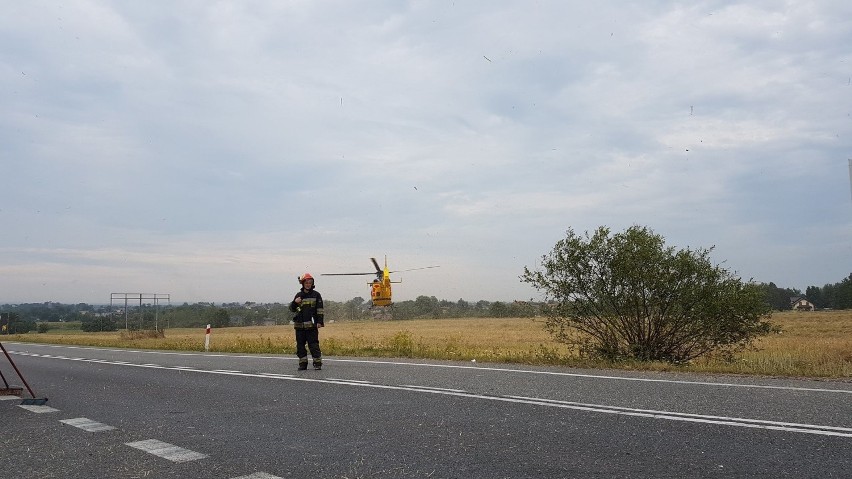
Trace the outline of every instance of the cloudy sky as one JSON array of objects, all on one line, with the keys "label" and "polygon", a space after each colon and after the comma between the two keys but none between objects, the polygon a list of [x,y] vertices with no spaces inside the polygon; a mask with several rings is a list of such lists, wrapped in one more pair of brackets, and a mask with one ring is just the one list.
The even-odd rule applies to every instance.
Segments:
[{"label": "cloudy sky", "polygon": [[[651,227],[674,247],[716,247],[711,258],[744,278],[798,289],[838,282],[852,273],[852,204],[849,160],[852,154],[852,4],[847,0],[803,1],[402,1],[35,1],[0,0],[0,281],[0,302],[109,302],[111,292],[169,293],[172,304],[201,301],[290,301],[300,273],[368,272],[373,255],[398,270],[436,265],[440,268],[398,274],[393,298],[402,301],[424,295],[453,300],[513,300],[539,297],[517,277],[538,262],[570,228],[579,233],[605,225],[617,232],[635,224]],[[369,296],[365,278],[318,278],[318,289],[332,301]]]}]

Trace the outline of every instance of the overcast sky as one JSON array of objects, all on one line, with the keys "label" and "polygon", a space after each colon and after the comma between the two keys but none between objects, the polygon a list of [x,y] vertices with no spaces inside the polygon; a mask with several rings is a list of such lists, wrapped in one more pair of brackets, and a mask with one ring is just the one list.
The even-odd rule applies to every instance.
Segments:
[{"label": "overcast sky", "polygon": [[[172,304],[201,301],[290,301],[300,273],[369,272],[373,255],[395,270],[437,265],[441,268],[395,274],[394,300],[408,300],[423,295],[456,301],[531,299],[540,297],[518,278],[526,265],[533,269],[570,227],[579,234],[605,224],[617,232],[635,224],[651,227],[674,247],[716,247],[711,258],[743,278],[799,289],[839,282],[852,272],[852,203],[849,166],[852,145],[852,1],[832,1],[376,1],[0,1],[0,302],[108,303],[112,292],[169,293]],[[368,277],[317,277],[317,288],[328,299],[369,298]]]}]

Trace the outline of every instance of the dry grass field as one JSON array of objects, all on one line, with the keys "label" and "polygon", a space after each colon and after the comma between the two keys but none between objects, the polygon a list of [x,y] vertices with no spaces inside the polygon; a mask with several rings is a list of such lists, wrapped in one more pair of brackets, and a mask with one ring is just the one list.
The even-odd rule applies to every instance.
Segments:
[{"label": "dry grass field", "polygon": [[[772,321],[782,332],[759,339],[755,349],[737,354],[732,362],[705,358],[680,367],[664,363],[598,362],[580,359],[564,345],[554,342],[544,330],[544,321],[525,318],[448,319],[384,322],[378,321],[336,322],[321,330],[321,342],[325,356],[403,357],[488,362],[650,370],[852,379],[852,311],[823,311],[819,312],[787,312],[773,314]],[[111,347],[203,351],[205,329],[168,329],[163,337],[131,337],[124,332],[86,333],[58,330],[40,334],[32,333],[4,338],[9,340]],[[211,351],[275,354],[293,354],[296,348],[291,326],[216,328],[211,335]]]},{"label": "dry grass field", "polygon": [[709,366],[726,371],[740,373],[793,376],[852,378],[852,311],[847,310],[839,311],[795,312],[776,313],[772,318],[772,322],[780,326],[782,332],[762,338],[756,345],[758,350],[741,353],[734,364],[716,365],[710,364]]}]

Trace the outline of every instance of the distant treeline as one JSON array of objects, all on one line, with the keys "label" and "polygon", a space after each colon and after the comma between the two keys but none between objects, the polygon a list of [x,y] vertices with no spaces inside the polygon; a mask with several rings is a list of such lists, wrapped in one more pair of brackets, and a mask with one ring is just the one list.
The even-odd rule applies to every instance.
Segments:
[{"label": "distant treeline", "polygon": [[791,301],[795,298],[804,298],[811,302],[818,309],[852,309],[852,272],[850,275],[839,282],[832,284],[827,284],[821,287],[815,286],[809,286],[804,293],[794,288],[781,288],[772,283],[760,283],[766,293],[767,302],[775,309],[782,311],[791,309]]},{"label": "distant treeline", "polygon": [[[23,333],[34,330],[45,331],[51,329],[50,323],[79,322],[84,331],[109,331],[119,329],[157,329],[203,327],[209,324],[213,327],[289,324],[293,315],[289,310],[289,303],[200,303],[177,305],[157,305],[129,306],[126,312],[123,307],[98,305],[47,302],[43,303],[8,304],[0,305],[7,327],[2,331],[8,334]],[[432,318],[479,317],[532,317],[538,313],[539,305],[528,302],[500,302],[478,301],[473,303],[460,299],[454,302],[438,299],[434,297],[421,296],[414,300],[396,302],[392,308],[393,320]],[[363,298],[357,297],[345,302],[324,301],[326,319],[335,321],[362,320],[371,318],[370,303]]]},{"label": "distant treeline", "polygon": [[[200,303],[176,305],[154,305],[130,306],[127,311],[115,306],[47,302],[43,303],[9,304],[0,305],[0,334],[23,333],[36,330],[43,332],[52,328],[49,323],[68,322],[80,322],[82,330],[95,331],[108,331],[118,329],[155,329],[204,327],[208,324],[215,327],[288,324],[292,316],[286,303]],[[492,302],[482,300],[471,302],[460,299],[456,301],[440,300],[433,296],[420,296],[413,300],[396,302],[393,306],[393,320],[433,318],[492,317],[533,317],[540,313],[542,304],[530,301]],[[794,288],[781,288],[772,283],[760,283],[766,294],[766,301],[777,311],[791,310],[791,299],[805,297],[819,309],[852,309],[852,272],[848,277],[837,283],[821,286],[809,286],[804,293]],[[341,321],[371,319],[370,303],[360,296],[345,302],[325,300],[325,312],[327,320]]]}]

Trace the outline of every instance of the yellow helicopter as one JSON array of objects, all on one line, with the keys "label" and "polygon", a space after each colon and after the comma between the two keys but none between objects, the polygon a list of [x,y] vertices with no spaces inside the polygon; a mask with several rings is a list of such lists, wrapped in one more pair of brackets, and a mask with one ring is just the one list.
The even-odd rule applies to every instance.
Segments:
[{"label": "yellow helicopter", "polygon": [[321,274],[321,276],[342,276],[371,275],[375,274],[376,278],[369,283],[371,287],[371,299],[373,307],[386,307],[392,305],[392,289],[391,284],[396,283],[401,283],[401,281],[393,281],[389,278],[391,273],[396,273],[435,268],[440,266],[432,266],[394,271],[389,271],[387,264],[387,258],[385,257],[384,268],[381,268],[375,258],[370,258],[375,268],[375,272],[357,273],[331,273]]}]

